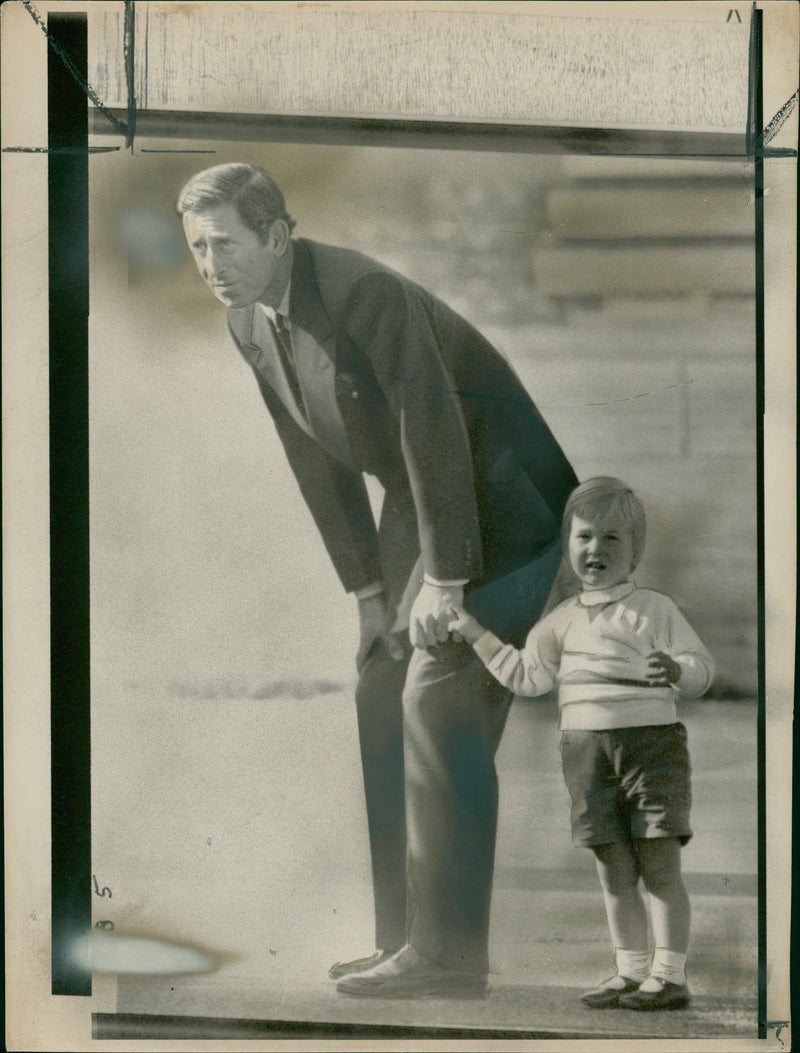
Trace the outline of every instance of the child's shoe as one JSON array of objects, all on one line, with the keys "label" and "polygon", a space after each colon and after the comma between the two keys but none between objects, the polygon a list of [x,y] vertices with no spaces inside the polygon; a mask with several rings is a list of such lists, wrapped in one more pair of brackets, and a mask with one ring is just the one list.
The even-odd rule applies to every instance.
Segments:
[{"label": "child's shoe", "polygon": [[653,977],[649,977],[647,983],[647,988],[655,988],[655,980],[661,985],[658,989],[638,989],[620,996],[618,1002],[620,1007],[641,1011],[675,1010],[687,1008],[690,1003],[691,998],[688,987],[685,983],[680,984]]},{"label": "child's shoe", "polygon": [[614,1008],[620,1004],[621,997],[636,992],[642,982],[617,974],[604,981],[595,988],[585,992],[581,997],[581,1002],[591,1008],[599,1009]]}]

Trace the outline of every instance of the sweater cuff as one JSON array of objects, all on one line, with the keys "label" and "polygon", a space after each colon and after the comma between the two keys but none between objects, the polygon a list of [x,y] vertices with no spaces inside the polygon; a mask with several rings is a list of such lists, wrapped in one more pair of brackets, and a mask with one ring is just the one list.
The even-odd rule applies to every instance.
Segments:
[{"label": "sweater cuff", "polygon": [[491,632],[487,630],[474,642],[473,647],[476,653],[487,666],[505,646],[503,642]]},{"label": "sweater cuff", "polygon": [[672,687],[678,694],[686,698],[696,698],[701,696],[710,688],[714,673],[713,662],[703,662],[699,656],[691,655],[682,655],[674,658],[681,670],[681,674],[678,680]]}]

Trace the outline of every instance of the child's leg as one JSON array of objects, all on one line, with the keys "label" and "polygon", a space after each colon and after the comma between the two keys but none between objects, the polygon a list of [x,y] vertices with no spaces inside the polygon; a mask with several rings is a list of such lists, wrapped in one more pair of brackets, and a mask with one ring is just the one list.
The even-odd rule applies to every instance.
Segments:
[{"label": "child's leg", "polygon": [[638,879],[637,861],[629,842],[617,842],[593,847],[604,897],[609,928],[615,952],[616,974],[581,996],[583,1003],[593,1008],[611,1008],[617,1005],[620,997],[637,989],[639,985],[649,974],[650,957],[647,948],[647,921],[644,906],[637,887]]},{"label": "child's leg", "polygon": [[645,908],[638,889],[639,864],[631,842],[616,842],[609,844],[593,846],[598,873],[604,897],[610,933],[614,947],[638,951],[647,949],[647,920]]},{"label": "child's leg", "polygon": [[640,872],[650,899],[653,931],[655,946],[685,955],[688,949],[690,924],[690,903],[681,872],[681,845],[678,838],[654,838],[634,840],[634,848]]},{"label": "child's leg", "polygon": [[657,838],[653,839],[637,839],[634,843],[640,871],[650,899],[655,951],[649,977],[642,983],[638,990],[620,998],[620,1005],[630,1009],[651,1010],[684,1008],[690,1001],[685,972],[689,936],[690,916],[689,900],[681,874],[680,859],[681,844],[678,838]]}]

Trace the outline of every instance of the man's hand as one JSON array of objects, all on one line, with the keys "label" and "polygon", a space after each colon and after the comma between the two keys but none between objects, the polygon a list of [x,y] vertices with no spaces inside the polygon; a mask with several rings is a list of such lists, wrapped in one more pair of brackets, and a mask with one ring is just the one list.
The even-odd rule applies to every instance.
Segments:
[{"label": "man's hand", "polygon": [[449,635],[449,624],[452,619],[452,610],[463,607],[463,586],[437,586],[425,581],[416,598],[410,612],[410,637],[412,645],[417,648],[422,649],[445,642]]},{"label": "man's hand", "polygon": [[656,651],[648,655],[650,669],[647,674],[647,679],[655,686],[667,686],[677,683],[680,678],[682,671],[680,665],[664,652]]},{"label": "man's hand", "polygon": [[388,614],[386,604],[385,595],[383,592],[358,601],[360,638],[356,660],[357,670],[360,672],[373,645],[378,638],[382,638],[392,659],[401,660],[404,656],[404,650],[399,640],[388,632]]}]

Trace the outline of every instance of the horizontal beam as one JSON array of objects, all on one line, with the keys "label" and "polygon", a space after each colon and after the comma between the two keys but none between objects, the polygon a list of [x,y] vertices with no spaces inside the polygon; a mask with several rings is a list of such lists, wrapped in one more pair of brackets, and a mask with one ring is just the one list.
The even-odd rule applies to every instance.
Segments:
[{"label": "horizontal beam", "polygon": [[[330,145],[424,148],[550,154],[581,154],[607,156],[673,157],[691,159],[717,158],[741,161],[746,158],[745,134],[547,125],[507,124],[402,119],[356,118],[161,110],[140,110],[136,112],[135,135],[140,138],[253,142],[283,142]],[[119,134],[105,115],[92,109],[89,130],[94,137]],[[110,110],[112,116],[125,123],[128,119],[127,110]]]}]

